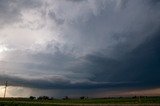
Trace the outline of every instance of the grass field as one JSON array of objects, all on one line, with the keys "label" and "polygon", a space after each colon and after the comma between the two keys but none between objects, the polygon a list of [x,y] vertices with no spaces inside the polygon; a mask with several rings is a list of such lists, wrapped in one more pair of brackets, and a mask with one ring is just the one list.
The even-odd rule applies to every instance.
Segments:
[{"label": "grass field", "polygon": [[97,106],[160,106],[160,97],[140,97],[142,98],[136,97],[138,98],[102,98],[92,99],[94,98],[86,99],[69,99],[65,100],[61,99],[45,100],[31,100],[27,98],[12,98],[0,99],[0,106],[94,106],[92,105]]}]

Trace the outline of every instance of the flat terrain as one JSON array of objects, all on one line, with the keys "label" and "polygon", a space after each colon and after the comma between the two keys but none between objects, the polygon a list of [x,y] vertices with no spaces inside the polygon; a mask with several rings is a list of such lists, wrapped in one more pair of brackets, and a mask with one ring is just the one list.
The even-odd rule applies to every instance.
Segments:
[{"label": "flat terrain", "polygon": [[60,99],[44,100],[33,100],[26,98],[12,98],[0,99],[0,106],[160,106],[160,97],[137,97],[133,98],[99,98],[95,99],[91,98],[87,99],[65,99],[67,100]]}]

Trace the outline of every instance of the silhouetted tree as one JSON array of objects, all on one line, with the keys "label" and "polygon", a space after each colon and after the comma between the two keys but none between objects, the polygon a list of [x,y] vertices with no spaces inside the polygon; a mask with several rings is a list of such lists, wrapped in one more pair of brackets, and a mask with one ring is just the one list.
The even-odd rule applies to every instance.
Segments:
[{"label": "silhouetted tree", "polygon": [[83,96],[80,97],[81,100],[86,98]]},{"label": "silhouetted tree", "polygon": [[29,99],[33,100],[37,98],[33,96],[31,96],[30,95]]},{"label": "silhouetted tree", "polygon": [[70,97],[66,96],[62,99],[64,100],[68,100],[69,98]]},{"label": "silhouetted tree", "polygon": [[80,97],[81,101],[83,99],[88,99],[88,97],[82,96]]},{"label": "silhouetted tree", "polygon": [[49,97],[47,96],[40,96],[36,99],[41,100],[49,100]]}]

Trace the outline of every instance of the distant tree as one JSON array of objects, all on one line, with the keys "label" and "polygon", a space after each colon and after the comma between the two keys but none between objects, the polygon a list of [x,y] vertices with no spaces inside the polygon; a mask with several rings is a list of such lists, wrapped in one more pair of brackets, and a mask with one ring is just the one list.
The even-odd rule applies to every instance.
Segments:
[{"label": "distant tree", "polygon": [[41,100],[42,100],[42,96],[40,96],[36,99]]},{"label": "distant tree", "polygon": [[33,100],[37,98],[33,96],[31,96],[30,95],[29,99]]},{"label": "distant tree", "polygon": [[138,97],[136,96],[131,97],[134,99]]},{"label": "distant tree", "polygon": [[40,96],[36,99],[41,100],[49,100],[49,97],[47,96]]},{"label": "distant tree", "polygon": [[83,96],[80,97],[81,100],[86,98]]},{"label": "distant tree", "polygon": [[69,98],[70,97],[66,96],[62,99],[64,100],[68,100]]}]

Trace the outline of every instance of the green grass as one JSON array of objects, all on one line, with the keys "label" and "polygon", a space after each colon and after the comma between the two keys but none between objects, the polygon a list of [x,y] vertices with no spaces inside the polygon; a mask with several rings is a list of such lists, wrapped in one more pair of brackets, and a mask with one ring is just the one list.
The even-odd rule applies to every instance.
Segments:
[{"label": "green grass", "polygon": [[48,100],[32,100],[25,98],[10,98],[2,99],[1,97],[0,102],[0,106],[60,106],[65,105],[67,106],[72,105],[72,106],[77,104],[78,105],[82,105],[84,106],[84,104],[96,104],[100,106],[100,104],[127,104],[125,105],[130,104],[155,104],[160,105],[160,97],[149,97],[145,98],[147,97],[140,98],[136,97],[138,98],[105,98],[89,99],[82,99],[84,100],[78,99],[70,99],[64,100],[60,99]]}]

